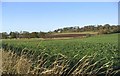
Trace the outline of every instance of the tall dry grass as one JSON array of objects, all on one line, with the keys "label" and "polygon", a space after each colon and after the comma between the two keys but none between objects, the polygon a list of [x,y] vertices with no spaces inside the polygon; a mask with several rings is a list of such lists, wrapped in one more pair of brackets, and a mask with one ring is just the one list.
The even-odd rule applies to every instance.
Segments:
[{"label": "tall dry grass", "polygon": [[94,61],[96,56],[98,55],[94,54],[93,56],[87,56],[87,55],[82,58],[75,64],[71,68],[71,60],[68,60],[67,57],[61,54],[58,54],[56,58],[52,63],[52,64],[46,67],[46,65],[48,62],[48,60],[46,56],[45,58],[46,54],[47,53],[41,53],[39,56],[35,57],[34,53],[30,55],[29,54],[29,53],[24,51],[24,49],[23,49],[20,55],[19,55],[14,52],[9,51],[11,50],[7,51],[4,51],[3,49],[2,54],[2,74],[31,74],[35,75],[33,74],[42,75],[49,75],[54,76],[52,75],[63,76],[69,76],[73,75],[78,76],[99,76],[97,75],[102,76],[115,76],[119,75],[120,71],[120,69],[114,70],[112,67],[114,62],[112,61],[108,61],[110,62],[99,64],[106,58],[101,58],[100,60]]}]

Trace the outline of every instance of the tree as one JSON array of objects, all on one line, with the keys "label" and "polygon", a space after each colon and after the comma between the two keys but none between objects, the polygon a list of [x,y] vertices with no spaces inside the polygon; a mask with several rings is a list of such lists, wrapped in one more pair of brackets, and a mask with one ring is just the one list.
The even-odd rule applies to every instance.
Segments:
[{"label": "tree", "polygon": [[17,39],[18,38],[19,38],[20,33],[16,31],[15,34]]},{"label": "tree", "polygon": [[1,36],[1,38],[6,39],[8,38],[8,36],[7,32],[3,32]]},{"label": "tree", "polygon": [[14,32],[10,32],[9,36],[10,34],[10,38],[16,38],[16,33]]},{"label": "tree", "polygon": [[30,38],[30,33],[27,31],[23,31],[22,36],[22,38]]},{"label": "tree", "polygon": [[39,38],[38,33],[39,32],[32,32],[30,35],[31,38]]},{"label": "tree", "polygon": [[46,34],[45,32],[40,32],[40,36],[41,38],[45,38]]}]

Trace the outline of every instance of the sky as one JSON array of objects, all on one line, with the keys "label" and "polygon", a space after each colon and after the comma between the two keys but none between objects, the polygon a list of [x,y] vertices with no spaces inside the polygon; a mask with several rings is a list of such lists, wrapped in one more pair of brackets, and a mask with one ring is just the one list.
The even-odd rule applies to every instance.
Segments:
[{"label": "sky", "polygon": [[3,2],[118,2],[120,0],[0,0]]},{"label": "sky", "polygon": [[43,31],[45,32],[54,30],[60,28],[74,26],[78,26],[82,27],[86,25],[90,25],[105,24],[118,24],[118,3],[116,2],[3,2],[2,5],[2,30],[3,32],[18,31],[27,31],[31,32],[36,31],[36,32]]}]

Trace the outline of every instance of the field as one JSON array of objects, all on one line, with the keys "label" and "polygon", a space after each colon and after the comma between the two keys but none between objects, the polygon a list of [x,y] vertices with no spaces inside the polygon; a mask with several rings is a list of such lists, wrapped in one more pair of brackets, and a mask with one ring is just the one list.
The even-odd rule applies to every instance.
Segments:
[{"label": "field", "polygon": [[65,32],[67,33],[53,33],[49,35],[46,35],[45,38],[67,38],[65,37],[69,38],[67,37],[71,38],[72,36],[72,38],[77,37],[84,37],[90,35],[88,36],[92,35],[90,36],[95,35],[99,34],[97,33],[99,32],[75,32],[77,33],[73,32],[67,32],[69,33]]},{"label": "field", "polygon": [[[31,57],[34,52],[34,54],[33,62],[34,62],[36,58],[37,61],[37,57],[42,55],[45,59],[47,59],[45,63],[44,64],[44,68],[49,68],[50,70],[50,65],[51,65],[56,61],[58,61],[59,65],[62,65],[60,61],[64,62],[63,66],[66,62],[69,67],[70,68],[66,70],[69,71],[67,75],[71,73],[77,73],[75,74],[89,72],[89,74],[91,74],[90,72],[94,72],[99,73],[98,69],[96,72],[95,70],[100,68],[104,66],[104,71],[106,67],[108,69],[107,72],[110,72],[111,68],[112,68],[113,71],[111,73],[113,72],[113,74],[115,69],[118,71],[114,73],[116,73],[120,72],[120,59],[120,53],[118,47],[118,34],[108,34],[106,35],[99,35],[91,37],[81,38],[60,39],[23,39],[3,39],[2,42],[2,46],[3,50],[8,51],[14,52],[17,56],[20,56],[24,51],[27,56],[29,60]],[[80,61],[82,59],[85,61],[82,61],[81,65],[82,69],[81,68],[80,70],[80,64],[78,65],[77,65]],[[90,68],[87,70],[83,69],[84,68]],[[83,64],[87,64],[84,66],[83,68]],[[64,68],[62,71],[64,71],[66,72]],[[99,71],[102,72],[103,72],[103,70]],[[73,69],[72,71],[69,69]],[[44,70],[45,72],[48,70]],[[94,67],[94,68],[91,67],[95,66]],[[36,65],[35,63],[34,66]],[[82,71],[80,71],[81,69]]]}]

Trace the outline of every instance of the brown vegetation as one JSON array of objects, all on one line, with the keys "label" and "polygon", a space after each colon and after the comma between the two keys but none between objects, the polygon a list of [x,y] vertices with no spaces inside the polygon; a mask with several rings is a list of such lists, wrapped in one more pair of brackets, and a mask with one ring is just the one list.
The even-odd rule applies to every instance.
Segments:
[{"label": "brown vegetation", "polygon": [[87,56],[87,55],[85,56],[81,59],[72,67],[70,67],[70,62],[72,61],[68,60],[67,61],[67,57],[61,54],[59,54],[55,60],[54,60],[52,64],[47,67],[45,67],[46,62],[47,64],[47,59],[43,56],[45,56],[45,53],[41,53],[41,55],[40,55],[34,60],[32,59],[34,55],[35,54],[31,55],[31,59],[29,56],[28,58],[28,53],[23,50],[22,51],[20,56],[19,57],[16,53],[12,52],[10,50],[8,51],[2,51],[2,70],[3,75],[14,74],[25,74],[30,75],[28,74],[37,75],[51,75],[51,76],[55,75],[62,76],[60,75],[65,76],[75,75],[84,76],[97,76],[95,75],[110,76],[117,75],[120,71],[120,70],[116,70],[114,71],[112,67],[111,67],[113,63],[112,61],[106,62],[108,63],[104,63],[98,68],[94,68],[103,60],[105,59],[103,58],[95,62],[93,62],[96,55],[94,53],[94,56]]},{"label": "brown vegetation", "polygon": [[82,37],[87,35],[85,34],[60,34],[56,35],[48,35],[44,38],[55,38],[68,37]]}]

